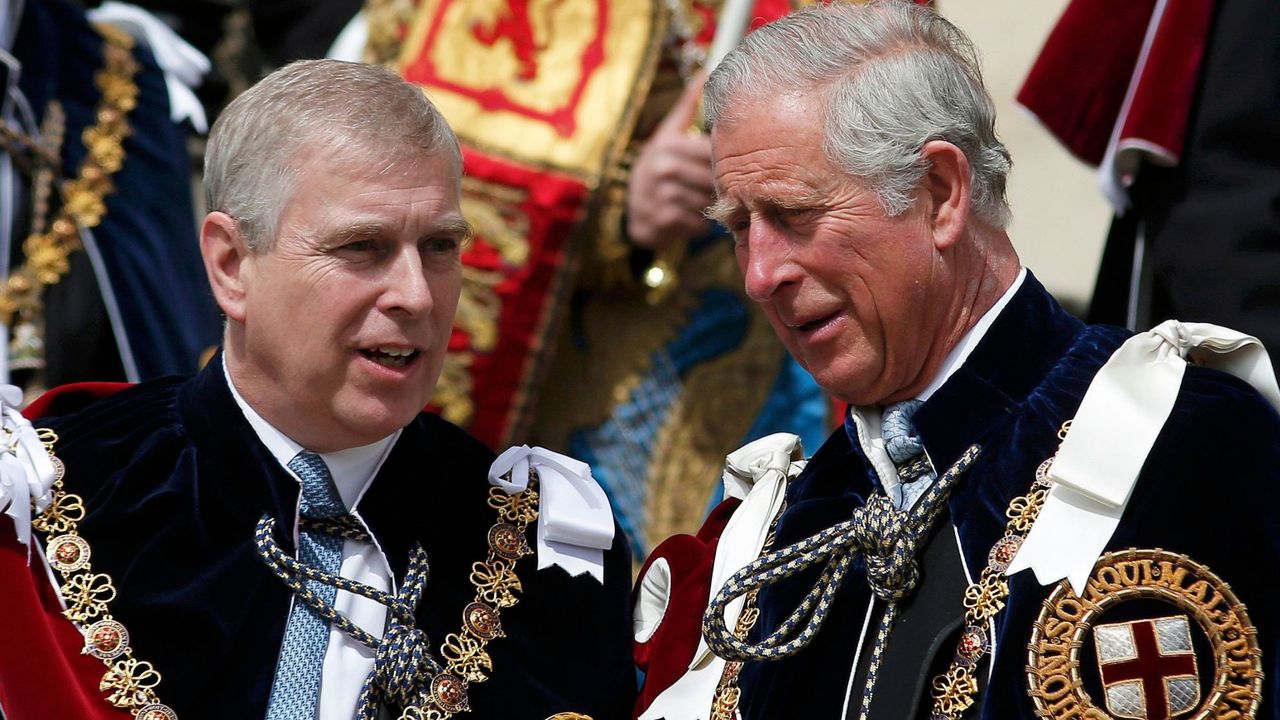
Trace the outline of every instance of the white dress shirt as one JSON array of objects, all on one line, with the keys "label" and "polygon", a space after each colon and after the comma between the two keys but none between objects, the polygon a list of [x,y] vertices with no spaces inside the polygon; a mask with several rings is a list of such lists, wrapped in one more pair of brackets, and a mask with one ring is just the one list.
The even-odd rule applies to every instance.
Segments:
[{"label": "white dress shirt", "polygon": [[[336,628],[331,627],[322,673],[318,720],[349,720],[354,717],[362,684],[373,669],[375,653]],[[335,452],[319,454],[328,467],[342,501],[363,525],[357,506],[401,433],[397,431],[390,436],[372,444]],[[384,591],[392,591],[393,579],[387,558],[374,539],[373,543],[344,540],[342,553],[341,576]],[[302,483],[288,466],[289,462],[305,448],[263,419],[239,394],[223,359],[223,369],[233,397],[259,438],[290,476]],[[335,601],[336,610],[376,638],[382,638],[387,616],[385,605],[361,596],[339,589]],[[296,520],[292,531],[296,547],[299,529]]]},{"label": "white dress shirt", "polygon": [[[927,400],[961,367],[1023,283],[1027,273],[1026,268],[1021,268],[1013,283],[996,302],[960,340],[944,360],[938,372],[930,382],[915,398],[923,402]],[[896,469],[885,448],[882,430],[882,408],[878,406],[851,407],[850,412],[855,424],[859,443],[878,475],[887,495],[891,498],[901,497],[896,490],[900,482]]]}]

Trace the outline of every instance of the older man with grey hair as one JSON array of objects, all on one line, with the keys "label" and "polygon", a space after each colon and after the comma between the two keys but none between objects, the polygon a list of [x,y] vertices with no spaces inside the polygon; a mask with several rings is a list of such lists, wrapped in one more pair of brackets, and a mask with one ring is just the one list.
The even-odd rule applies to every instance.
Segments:
[{"label": "older man with grey hair", "polygon": [[[382,67],[316,60],[282,67],[232,102],[211,130],[206,169],[210,211],[201,228],[201,250],[215,297],[226,318],[223,348],[195,378],[54,392],[37,407],[44,448],[11,408],[4,410],[6,442],[30,467],[31,490],[0,470],[0,509],[13,514],[19,537],[40,542],[48,560],[25,566],[25,548],[6,537],[0,553],[0,623],[13,639],[0,654],[0,714],[9,719],[119,717],[121,708],[141,720],[444,718],[471,712],[480,717],[622,717],[630,708],[635,682],[625,627],[631,563],[602,493],[581,463],[537,449],[517,448],[499,456],[444,420],[422,412],[441,372],[461,285],[460,253],[470,231],[460,209],[460,149],[453,133],[421,91]],[[49,589],[46,572],[61,578]]]},{"label": "older man with grey hair", "polygon": [[[806,463],[793,437],[767,437],[728,456],[725,500],[696,537],[677,536],[658,548],[642,568],[635,612],[637,657],[647,676],[638,708],[641,719],[744,718],[1066,718],[1279,717],[1275,658],[1280,652],[1279,588],[1280,536],[1267,516],[1280,500],[1280,390],[1257,340],[1215,326],[1172,322],[1133,338],[1121,329],[1084,325],[1064,311],[1020,263],[1006,231],[1009,154],[994,133],[995,117],[973,48],[960,31],[927,7],[887,0],[810,8],[753,32],[713,73],[706,86],[717,197],[711,214],[732,230],[748,294],[762,305],[783,342],[827,391],[852,406],[846,421]],[[1247,482],[1243,495],[1222,491],[1220,476]]]}]

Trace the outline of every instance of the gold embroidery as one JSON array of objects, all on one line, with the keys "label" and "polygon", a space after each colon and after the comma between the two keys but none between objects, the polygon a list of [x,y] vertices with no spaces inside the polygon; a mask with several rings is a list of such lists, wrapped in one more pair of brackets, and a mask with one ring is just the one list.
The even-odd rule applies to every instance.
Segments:
[{"label": "gold embroidery", "polygon": [[[649,86],[661,49],[666,17],[658,1],[609,4],[607,14],[595,0],[535,0],[518,3],[499,0],[427,0],[416,7],[406,0],[367,0],[366,10],[370,31],[365,58],[373,63],[394,64],[401,74],[424,85],[465,144],[493,156],[513,160],[533,170],[559,170],[585,183],[589,197],[620,159]],[[466,335],[466,346],[450,351],[434,401],[448,420],[469,427],[476,411],[472,373],[478,357],[495,348],[503,300],[493,288],[511,275],[486,270],[466,271],[458,315],[459,334]],[[517,271],[529,263],[527,211],[498,196],[491,198],[464,198],[464,211],[478,230],[478,241],[489,244]],[[519,385],[511,404],[498,423],[503,438],[518,435],[528,422],[526,414],[533,372],[548,345],[543,338],[555,313],[552,307],[536,326],[522,329],[535,337],[526,352],[534,356],[522,375],[511,380]],[[576,268],[574,247],[566,249],[565,268]],[[426,40],[437,20],[441,33]]]},{"label": "gold embroidery", "polygon": [[[581,308],[581,318],[564,324],[554,342],[556,353],[544,384],[534,422],[536,441],[549,447],[566,447],[571,433],[601,424],[608,419],[617,405],[627,402],[645,374],[650,371],[652,354],[673,340],[695,306],[698,288],[691,284],[656,308],[650,308],[632,297],[605,294],[593,295],[592,301]],[[580,343],[574,337],[579,332],[586,338]]]},{"label": "gold embroidery", "polygon": [[415,10],[414,0],[365,0],[364,11],[368,29],[368,34],[362,60],[367,63],[384,66],[395,69],[403,44],[402,32],[412,20]]},{"label": "gold embroidery", "polygon": [[[721,241],[685,259],[683,285],[655,309],[633,295],[598,293],[582,310],[581,322],[575,328],[564,327],[555,341],[556,353],[547,375],[534,420],[534,441],[549,447],[567,447],[571,434],[603,424],[624,404],[632,402],[643,377],[654,370],[650,362],[656,352],[674,340],[702,296],[708,292],[732,293],[745,308],[745,336],[739,347],[690,369],[675,388],[679,399],[659,421],[659,427],[642,453],[650,462],[646,477],[645,537],[651,543],[678,533],[695,531],[703,518],[711,491],[718,482],[725,455],[743,441],[771,390],[786,355],[761,310],[744,296],[729,241]],[[573,339],[575,331],[586,337],[581,345]]]},{"label": "gold embroidery", "polygon": [[[694,532],[704,517],[712,488],[719,483],[725,455],[744,441],[776,381],[787,355],[759,306],[739,294],[747,316],[743,343],[722,356],[693,367],[685,377],[679,405],[667,417],[657,436],[647,479],[646,537],[652,545],[674,534]],[[725,285],[740,294],[740,280],[727,243],[706,252],[720,258],[716,266]],[[691,272],[706,273],[711,269],[700,263],[686,263]],[[717,257],[708,258],[706,263],[717,262]]]},{"label": "gold embroidery", "polygon": [[[442,26],[466,28],[471,31],[442,34],[428,51],[441,78],[467,88],[500,87],[511,103],[548,113],[571,102],[579,77],[572,71],[581,61],[595,37],[595,29],[601,18],[601,6],[598,2],[576,3],[560,0],[530,0],[526,3],[512,3],[505,0],[477,0],[462,2],[456,1],[447,3],[426,3],[412,32],[413,39],[425,38],[423,20],[431,19],[439,8]],[[420,42],[410,42],[412,48],[422,47]]]},{"label": "gold embroidery", "polygon": [[519,206],[528,200],[528,190],[479,180],[468,177],[463,177],[463,205],[464,213],[479,235],[485,238],[486,242],[497,250],[505,262],[521,267],[528,261],[529,251],[528,239],[529,217],[520,211]]},{"label": "gold embroidery", "polygon": [[[461,426],[468,426],[475,414],[471,394],[474,384],[470,369],[477,353],[491,352],[496,346],[502,302],[494,288],[505,278],[502,272],[484,270],[464,264],[462,289],[455,318],[456,327],[469,339],[466,348],[449,352],[432,402],[439,407],[444,418]],[[518,206],[527,200],[526,190],[463,177],[462,211],[477,233],[472,242],[490,246],[515,270],[527,265],[529,255],[529,219]]]},{"label": "gold embroidery", "polygon": [[[479,352],[491,352],[495,346],[497,341],[497,325],[502,302],[493,288],[504,278],[501,273],[481,270],[465,265],[462,270],[463,278],[463,291],[460,296],[456,318],[457,326],[468,334],[472,348]],[[470,209],[464,200],[464,212]]]},{"label": "gold embroidery", "polygon": [[474,353],[459,351],[448,353],[445,358],[442,371],[432,402],[441,408],[441,415],[454,424],[465,427],[469,424],[474,414],[474,403],[470,398],[474,386],[470,370],[474,360]]},{"label": "gold embroidery", "polygon": [[[1032,632],[1028,672],[1029,694],[1043,717],[1106,720],[1111,716],[1096,708],[1085,691],[1079,670],[1080,652],[1096,619],[1104,610],[1131,599],[1155,598],[1179,607],[1196,617],[1210,639],[1217,662],[1215,697],[1223,717],[1252,717],[1261,696],[1261,661],[1255,633],[1244,607],[1219,578],[1188,558],[1159,550],[1132,550],[1102,555],[1086,588],[1085,598],[1078,598],[1064,579],[1046,601]],[[1009,591],[1004,573],[1043,506],[1052,485],[1048,472],[1053,457],[1038,466],[1035,482],[1028,493],[1009,502],[1005,535],[993,545],[979,580],[965,590],[965,626],[949,669],[933,680],[933,719],[958,720],[975,702],[978,686],[975,674],[978,661],[991,649],[985,625],[1004,607]],[[1068,420],[1059,431],[1059,440],[1064,438],[1071,425]]]}]

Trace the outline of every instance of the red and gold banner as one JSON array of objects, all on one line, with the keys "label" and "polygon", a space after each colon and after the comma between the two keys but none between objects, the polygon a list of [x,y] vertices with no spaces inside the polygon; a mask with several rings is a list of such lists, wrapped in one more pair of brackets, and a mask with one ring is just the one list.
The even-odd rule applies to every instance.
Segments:
[{"label": "red and gold banner", "polygon": [[663,20],[661,5],[655,2],[611,2],[607,0],[426,0],[419,7],[400,59],[400,70],[407,79],[424,87],[465,144],[480,151],[537,169],[566,172],[592,185],[628,138],[637,94],[642,96],[657,55]]},{"label": "red and gold banner", "polygon": [[454,129],[464,147],[463,209],[477,236],[464,255],[464,290],[444,372],[434,404],[443,415],[493,446],[504,446],[517,436],[547,344],[545,339],[571,281],[576,256],[570,241],[607,169],[618,163],[658,58],[665,25],[663,5],[655,0],[625,3],[595,0],[423,0],[400,34],[404,39],[397,68],[408,79],[424,87]]}]

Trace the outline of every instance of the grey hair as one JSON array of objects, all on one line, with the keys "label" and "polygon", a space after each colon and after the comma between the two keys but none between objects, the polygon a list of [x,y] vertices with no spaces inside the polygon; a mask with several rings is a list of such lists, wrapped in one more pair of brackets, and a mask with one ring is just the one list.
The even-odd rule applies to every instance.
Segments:
[{"label": "grey hair", "polygon": [[339,158],[343,161],[368,164],[370,174],[386,173],[397,160],[419,153],[426,155],[446,154],[457,177],[461,174],[461,151],[455,135],[421,88],[407,82],[393,72],[380,66],[329,60],[296,61],[273,72],[239,96],[222,111],[211,130],[205,156],[204,179],[208,207],[234,217],[250,248],[260,252],[271,250],[282,210],[296,189],[300,167],[313,156]]},{"label": "grey hair", "polygon": [[874,188],[887,215],[896,216],[912,206],[914,191],[929,169],[920,152],[930,140],[950,141],[966,154],[971,170],[974,214],[989,224],[1004,228],[1011,217],[1004,190],[1012,159],[995,134],[995,107],[983,84],[977,53],[965,34],[933,11],[903,0],[877,0],[864,5],[840,2],[809,7],[753,31],[713,72],[704,89],[705,110],[710,124],[732,124],[750,103],[742,100],[763,94],[818,93],[824,103],[824,153],[833,164]]}]

